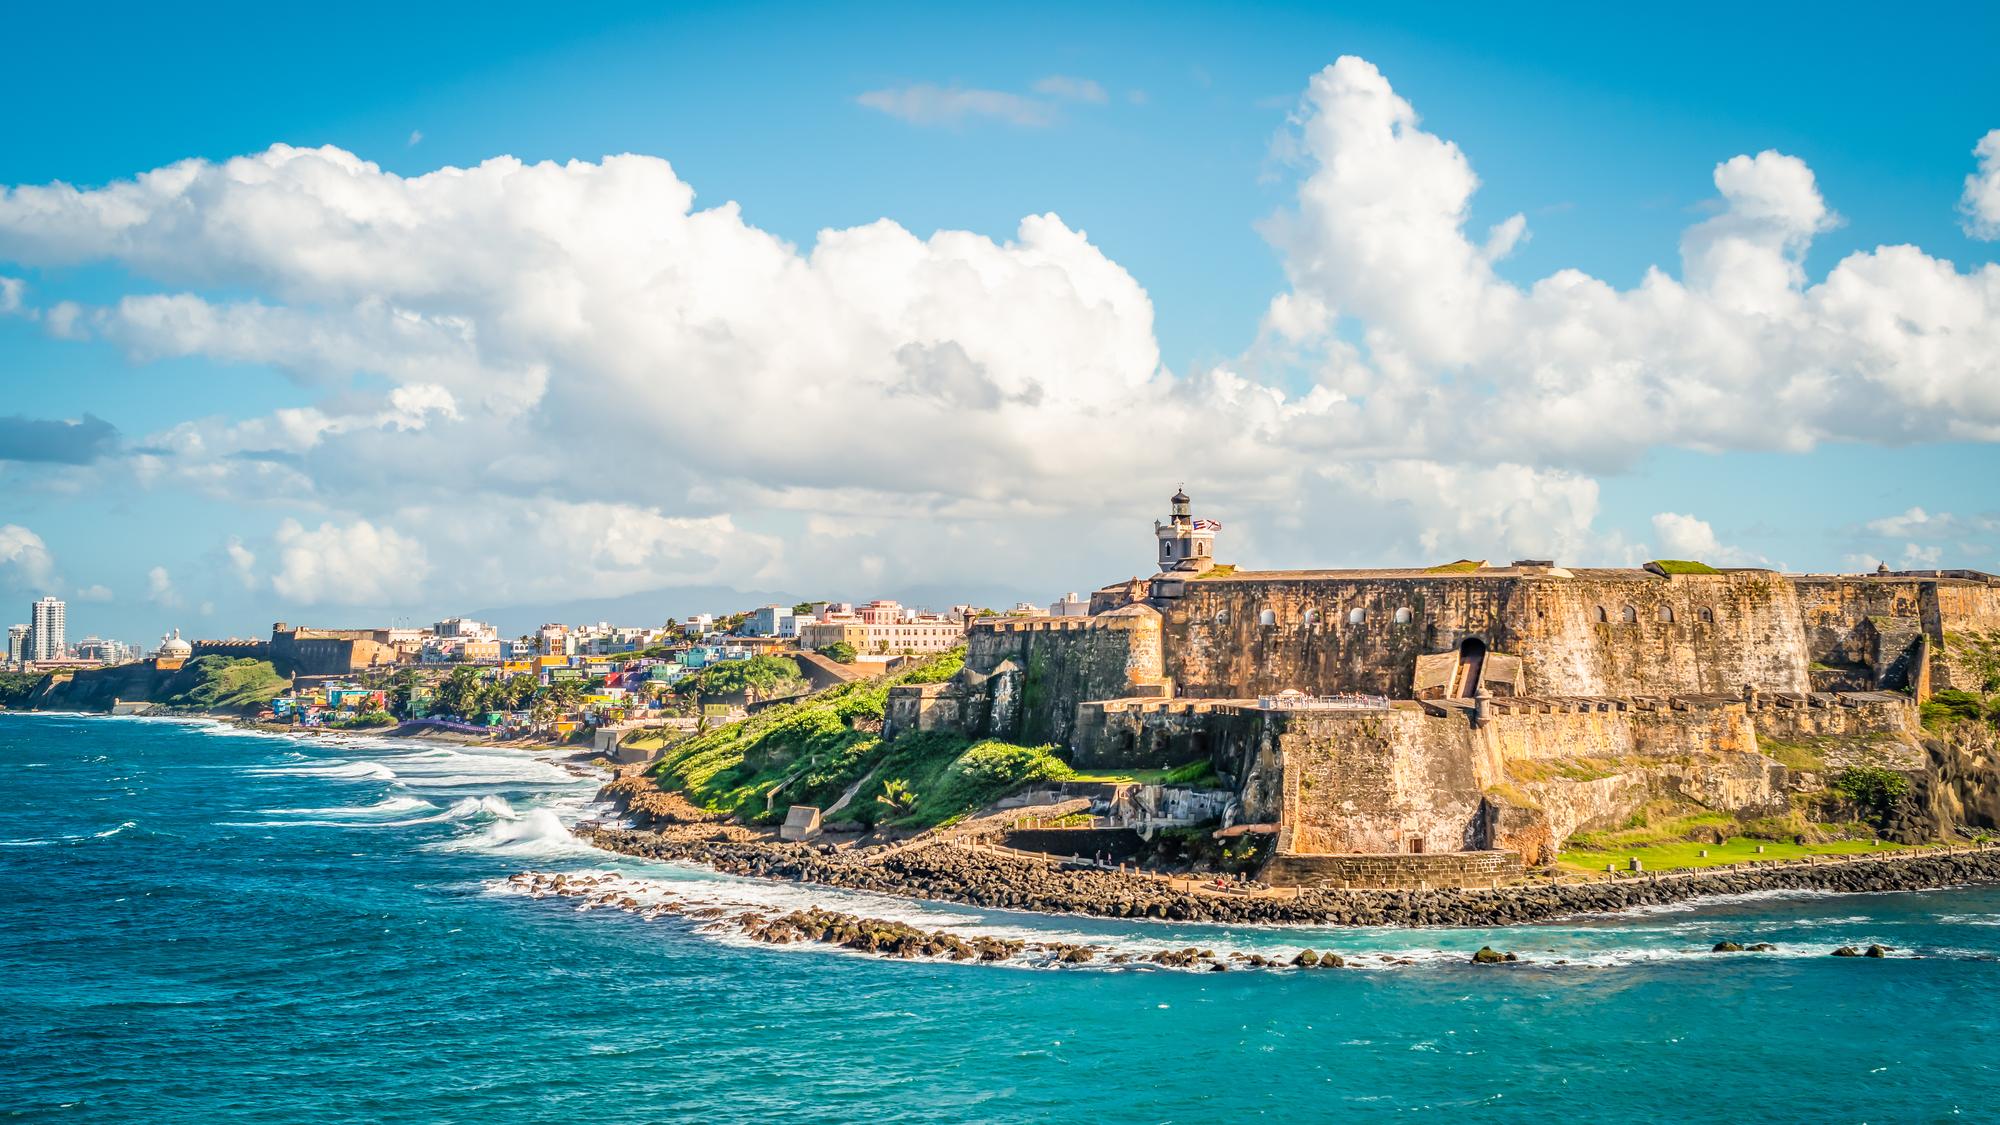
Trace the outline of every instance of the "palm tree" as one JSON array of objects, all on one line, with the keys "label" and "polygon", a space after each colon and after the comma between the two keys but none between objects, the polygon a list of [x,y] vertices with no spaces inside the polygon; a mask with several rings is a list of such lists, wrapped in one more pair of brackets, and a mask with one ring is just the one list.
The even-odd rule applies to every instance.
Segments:
[{"label": "palm tree", "polygon": [[883,792],[875,798],[877,802],[887,807],[894,815],[906,815],[913,810],[918,796],[910,789],[906,779],[889,779],[884,782]]}]

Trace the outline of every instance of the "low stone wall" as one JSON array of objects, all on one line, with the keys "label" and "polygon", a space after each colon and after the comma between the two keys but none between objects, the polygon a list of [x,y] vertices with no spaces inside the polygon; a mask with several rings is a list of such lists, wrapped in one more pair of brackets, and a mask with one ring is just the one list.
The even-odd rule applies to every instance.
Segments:
[{"label": "low stone wall", "polygon": [[1525,873],[1520,854],[1512,851],[1473,851],[1451,853],[1312,855],[1282,855],[1272,858],[1259,877],[1274,887],[1318,887],[1352,889],[1427,889],[1443,887],[1485,887],[1519,878]]},{"label": "low stone wall", "polygon": [[1011,829],[1001,837],[1003,846],[1025,852],[1077,857],[1092,857],[1102,853],[1108,854],[1113,862],[1130,862],[1147,849],[1147,842],[1134,829],[1084,828]]}]

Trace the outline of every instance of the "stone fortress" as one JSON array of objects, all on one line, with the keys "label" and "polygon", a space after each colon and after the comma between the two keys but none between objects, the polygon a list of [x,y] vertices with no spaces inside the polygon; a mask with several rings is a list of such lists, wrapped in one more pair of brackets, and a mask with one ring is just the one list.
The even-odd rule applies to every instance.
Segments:
[{"label": "stone fortress", "polygon": [[1532,559],[1497,567],[1471,560],[1425,569],[1245,572],[1214,562],[1218,523],[1193,516],[1188,496],[1176,493],[1168,520],[1155,525],[1158,573],[1095,591],[1087,618],[982,619],[970,627],[965,669],[950,682],[892,688],[886,733],[931,730],[1063,746],[1079,768],[1160,768],[1207,758],[1234,795],[1223,831],[1272,837],[1265,879],[1278,884],[1480,883],[1549,862],[1572,832],[1616,827],[1657,801],[1751,818],[1784,814],[1824,792],[1828,773],[1852,764],[1920,773],[1926,764],[1915,705],[1936,688],[1982,686],[2000,631],[2000,577],[1964,570],[1809,576],[1661,561],[1638,568],[1572,568]]}]

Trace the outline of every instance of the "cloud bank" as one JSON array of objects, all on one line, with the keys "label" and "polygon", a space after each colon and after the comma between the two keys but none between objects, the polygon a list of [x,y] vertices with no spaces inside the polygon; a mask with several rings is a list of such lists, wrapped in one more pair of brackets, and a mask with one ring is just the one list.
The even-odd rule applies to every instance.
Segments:
[{"label": "cloud bank", "polygon": [[[697,208],[694,189],[655,156],[531,164],[505,157],[404,178],[341,149],[282,146],[223,162],[187,160],[101,187],[19,186],[0,192],[0,261],[44,271],[111,262],[133,280],[117,300],[20,306],[56,334],[109,341],[140,362],[179,356],[268,366],[295,380],[311,404],[242,418],[191,418],[136,442],[125,463],[148,486],[191,488],[289,516],[239,528],[226,556],[240,582],[305,606],[616,592],[715,582],[851,589],[854,583],[1018,580],[1057,563],[1108,577],[1147,565],[1143,520],[1175,481],[1256,519],[1232,527],[1232,553],[1277,565],[1513,555],[1616,562],[1669,552],[1746,560],[1695,513],[1659,513],[1649,545],[1599,531],[1597,478],[1653,448],[1809,450],[1819,443],[2000,440],[2000,266],[1964,270],[1911,246],[1877,246],[1808,278],[1804,253],[1838,218],[1802,160],[1770,150],[1717,163],[1713,212],[1682,234],[1678,275],[1657,267],[1627,290],[1569,268],[1520,286],[1494,267],[1532,231],[1518,214],[1482,232],[1467,229],[1478,179],[1465,152],[1433,133],[1373,65],[1350,56],[1314,75],[1293,118],[1297,197],[1263,227],[1289,282],[1270,302],[1257,346],[1237,361],[1179,373],[1162,364],[1150,297],[1135,278],[1055,214],[1028,215],[1005,241],[953,230],[921,238],[891,221],[823,232],[803,248],[750,224],[733,203]],[[983,115],[1034,125],[1053,103],[1106,100],[1087,79],[1047,78],[1032,96],[920,86],[863,95],[864,104],[928,125]],[[1991,177],[1995,133],[1981,143],[1981,176]],[[1968,180],[1968,223],[1985,206]]]}]

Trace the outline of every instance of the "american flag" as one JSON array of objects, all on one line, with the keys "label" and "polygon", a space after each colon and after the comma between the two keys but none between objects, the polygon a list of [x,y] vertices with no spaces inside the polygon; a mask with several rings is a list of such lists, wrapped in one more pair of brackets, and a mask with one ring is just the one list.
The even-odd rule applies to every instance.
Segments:
[{"label": "american flag", "polygon": [[1193,530],[1200,531],[1219,531],[1222,526],[1219,521],[1202,518],[1197,518],[1192,523]]}]

